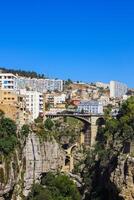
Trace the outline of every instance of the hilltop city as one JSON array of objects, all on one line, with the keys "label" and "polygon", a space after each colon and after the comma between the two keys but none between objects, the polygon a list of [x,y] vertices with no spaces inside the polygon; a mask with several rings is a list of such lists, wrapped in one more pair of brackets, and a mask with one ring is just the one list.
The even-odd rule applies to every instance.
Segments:
[{"label": "hilltop city", "polygon": [[21,70],[12,70],[1,68],[0,75],[0,200],[83,200],[133,200],[134,194],[134,96],[134,89],[130,89],[126,84],[121,82],[112,80],[108,83],[98,82],[87,83],[69,80],[52,79],[47,77],[43,74]]},{"label": "hilltop city", "polygon": [[111,107],[111,113],[116,114],[119,109],[119,105],[130,96],[134,95],[134,90],[128,88],[126,84],[116,81],[110,81],[110,83],[106,83],[100,82],[92,83],[74,82],[69,79],[66,81],[58,79],[53,79],[45,78],[44,75],[37,76],[33,76],[33,73],[27,74],[29,73],[23,70],[23,75],[17,74],[15,70],[12,74],[10,70],[1,68],[0,75],[0,108],[5,114],[8,117],[15,121],[20,127],[24,124],[29,123],[35,120],[38,116],[43,117],[48,114],[53,114],[60,113],[68,111],[78,113],[103,114],[107,107]]}]

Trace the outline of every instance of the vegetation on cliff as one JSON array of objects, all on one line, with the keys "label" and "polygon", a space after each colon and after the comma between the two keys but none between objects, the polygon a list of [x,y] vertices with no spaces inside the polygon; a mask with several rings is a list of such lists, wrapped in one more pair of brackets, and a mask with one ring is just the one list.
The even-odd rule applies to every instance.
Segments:
[{"label": "vegetation on cliff", "polygon": [[29,71],[18,69],[19,70],[15,69],[17,70],[13,69],[10,69],[2,67],[0,67],[0,71],[1,70],[5,73],[12,73],[16,75],[17,74],[20,76],[30,78],[45,78],[45,75],[43,74],[38,74],[37,72],[33,71]]},{"label": "vegetation on cliff", "polygon": [[61,118],[54,121],[50,120],[52,119],[47,119],[44,123],[43,120],[41,118],[37,118],[35,121],[35,125],[33,128],[33,129],[37,134],[41,136],[42,140],[43,138],[47,140],[55,139],[59,144],[64,145],[65,143],[71,145],[75,143],[79,140],[80,133],[83,129],[84,124],[79,120],[77,119],[75,119],[68,117],[64,118]]},{"label": "vegetation on cliff", "polygon": [[47,175],[42,178],[41,184],[34,184],[32,190],[29,195],[27,199],[28,200],[65,200],[79,200],[81,199],[80,194],[76,186],[73,181],[69,179],[69,177],[60,174],[56,175],[52,174],[53,173],[48,173]]},{"label": "vegetation on cliff", "polygon": [[[74,172],[79,174],[83,181],[81,191],[84,200],[125,200],[119,194],[121,189],[110,179],[111,175],[115,170],[118,164],[119,155],[123,154],[126,158],[130,153],[131,145],[134,139],[134,97],[131,97],[125,102],[121,105],[120,110],[117,116],[113,118],[110,114],[110,106],[105,112],[105,125],[98,124],[99,127],[95,146],[87,152],[87,156],[80,160],[80,165],[79,170],[75,169],[74,168]],[[0,183],[6,184],[9,179],[10,173],[9,167],[12,167],[15,173],[15,177],[17,177],[19,169],[17,162],[22,159],[22,152],[20,152],[19,158],[12,155],[13,159],[12,166],[11,165],[10,153],[14,152],[14,150],[21,146],[22,141],[27,137],[30,131],[34,131],[40,137],[42,141],[47,140],[54,138],[60,145],[64,146],[65,144],[70,145],[74,144],[78,141],[80,133],[84,126],[82,122],[76,119],[69,118],[62,119],[60,118],[54,121],[49,119],[44,122],[42,118],[35,119],[35,123],[30,126],[26,125],[23,126],[20,132],[18,132],[15,122],[5,117],[4,113],[0,112],[0,154],[3,156],[0,156],[0,162],[2,161],[1,157],[5,157],[6,162],[0,169]],[[27,200],[39,200],[43,199],[48,200],[80,200],[81,197],[77,188],[73,181],[66,176],[61,174],[55,175],[49,173],[42,177],[41,184],[34,184],[30,193]],[[127,174],[127,169],[123,172]]]},{"label": "vegetation on cliff", "polygon": [[[19,166],[23,156],[22,154],[25,142],[25,140],[29,133],[29,127],[28,125],[24,125],[21,129],[22,130],[17,130],[17,126],[15,122],[9,118],[5,117],[5,115],[1,110],[0,112],[0,184],[2,184],[0,188],[0,189],[6,187],[7,184],[11,183],[12,186],[12,183],[13,179],[16,179],[20,170],[20,166]],[[16,180],[14,180],[15,183]]]},{"label": "vegetation on cliff", "polygon": [[1,112],[0,117],[0,151],[1,155],[7,155],[13,151],[18,142],[17,136],[16,131],[17,133],[17,127],[15,123],[15,122],[10,119],[5,117],[3,112]]},{"label": "vegetation on cliff", "polygon": [[84,188],[85,192],[85,200],[119,200],[124,198],[119,196],[120,188],[117,188],[114,183],[111,182],[110,178],[111,174],[117,166],[119,154],[126,154],[130,153],[130,146],[133,141],[134,137],[134,97],[130,97],[127,101],[123,103],[120,109],[119,113],[116,118],[109,117],[106,121],[105,127],[99,127],[98,132],[97,141],[95,146],[93,150],[90,150],[85,161],[85,166],[81,174],[83,178],[85,184]]}]

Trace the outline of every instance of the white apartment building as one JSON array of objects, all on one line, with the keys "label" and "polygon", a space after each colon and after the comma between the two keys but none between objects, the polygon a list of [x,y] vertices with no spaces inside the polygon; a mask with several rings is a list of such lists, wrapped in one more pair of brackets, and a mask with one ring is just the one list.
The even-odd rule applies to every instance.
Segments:
[{"label": "white apartment building", "polygon": [[31,114],[32,116],[32,120],[36,119],[40,114],[43,114],[43,94],[39,92],[35,91],[32,91],[20,90],[20,93],[25,96],[26,108]]},{"label": "white apartment building", "polygon": [[66,94],[62,94],[60,95],[54,96],[54,105],[65,103],[66,99]]},{"label": "white apartment building", "polygon": [[113,98],[120,98],[127,93],[127,89],[128,89],[126,84],[116,81],[110,81],[110,97]]},{"label": "white apartment building", "polygon": [[22,77],[18,77],[17,82],[18,90],[21,89],[29,88],[31,90],[35,90],[39,92],[41,92],[54,91],[62,92],[63,90],[63,80],[57,79],[42,79],[32,78]]},{"label": "white apartment building", "polygon": [[78,112],[82,112],[94,114],[103,114],[103,105],[98,101],[81,101],[79,105],[78,106],[77,110]]},{"label": "white apartment building", "polygon": [[56,90],[60,92],[64,91],[63,90],[63,80],[55,79],[45,79],[45,83],[44,81],[45,84],[44,85],[47,91],[56,91]]},{"label": "white apartment building", "polygon": [[6,90],[6,89],[9,90],[16,90],[17,88],[17,78],[14,74],[10,73],[0,73],[0,88]]},{"label": "white apartment building", "polygon": [[109,88],[110,85],[107,83],[100,82],[96,82],[96,87],[104,88],[105,89]]}]

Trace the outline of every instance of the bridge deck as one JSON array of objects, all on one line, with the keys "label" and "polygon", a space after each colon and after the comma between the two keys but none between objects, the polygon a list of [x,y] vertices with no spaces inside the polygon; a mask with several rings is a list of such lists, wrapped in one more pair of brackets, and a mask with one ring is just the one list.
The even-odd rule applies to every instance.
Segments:
[{"label": "bridge deck", "polygon": [[79,114],[73,113],[75,114],[63,113],[59,113],[57,114],[47,114],[44,116],[49,117],[49,116],[52,117],[50,116],[54,117],[61,116],[74,117],[93,117],[91,116],[97,117],[101,117],[105,115],[100,114],[96,115],[98,114]]}]

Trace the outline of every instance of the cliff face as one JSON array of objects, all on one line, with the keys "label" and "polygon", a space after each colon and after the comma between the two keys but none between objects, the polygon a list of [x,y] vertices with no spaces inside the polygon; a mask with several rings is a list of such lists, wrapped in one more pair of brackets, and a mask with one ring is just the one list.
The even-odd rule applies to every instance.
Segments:
[{"label": "cliff face", "polygon": [[120,199],[129,200],[133,200],[134,198],[134,158],[130,157],[125,158],[124,156],[120,156],[118,160],[118,165],[114,172],[112,173],[111,177],[111,181],[115,184],[119,191],[119,196],[122,198]]},{"label": "cliff face", "polygon": [[19,157],[20,152],[16,152],[14,156],[10,158],[10,160],[7,168],[7,164],[4,160],[3,162],[0,166],[0,198],[1,198],[8,194],[11,195],[13,200],[15,199],[20,200],[21,200],[23,196],[27,196],[30,190],[32,185],[34,182],[38,182],[40,178],[42,173],[45,173],[49,171],[56,171],[62,168],[63,164],[64,166],[65,158],[64,151],[61,149],[59,145],[55,140],[51,141],[40,141],[39,137],[35,134],[31,133],[28,137],[21,156]]},{"label": "cliff face", "polygon": [[[14,154],[9,158],[3,159],[3,161],[0,165],[0,200],[5,200],[7,196],[11,197],[8,199],[17,200],[23,200],[23,197],[27,196],[31,189],[32,184],[39,181],[42,174],[51,171],[55,171],[59,170],[64,166],[65,162],[65,152],[61,148],[59,144],[55,140],[49,141],[41,141],[39,137],[35,133],[30,133],[26,140],[26,143],[22,151],[17,149]],[[118,163],[117,168],[113,171],[111,175],[110,180],[117,187],[120,196],[122,200],[134,200],[134,158],[123,155],[118,157]],[[76,155],[73,156],[76,157]]]},{"label": "cliff face", "polygon": [[[0,173],[0,198],[2,199],[3,194],[5,196],[9,196],[7,195],[10,191],[11,192],[11,194],[14,189],[14,187],[18,180],[18,176],[21,171],[22,167],[21,168],[22,162],[21,158],[20,149],[19,151],[15,150],[15,152],[11,155],[9,156],[11,157],[5,157],[1,155]],[[20,155],[20,159],[19,157]]]},{"label": "cliff face", "polygon": [[38,181],[42,173],[45,173],[51,171],[56,171],[61,169],[64,164],[65,160],[65,156],[64,153],[59,146],[59,144],[54,141],[55,140],[49,142],[49,141],[41,143],[38,137],[34,134],[30,134],[26,142],[26,146],[24,150],[24,152],[26,159],[26,167],[24,177],[24,194],[27,195],[30,190],[31,186],[32,185],[34,181]]},{"label": "cliff face", "polygon": [[[10,163],[9,165],[5,159],[3,162],[3,164],[1,164],[0,169],[0,197],[12,190],[13,190],[14,185],[16,181],[16,178],[14,170],[12,166],[13,162],[12,158]],[[8,164],[8,168],[7,166]]]}]

